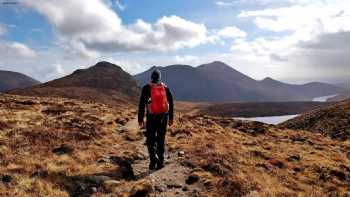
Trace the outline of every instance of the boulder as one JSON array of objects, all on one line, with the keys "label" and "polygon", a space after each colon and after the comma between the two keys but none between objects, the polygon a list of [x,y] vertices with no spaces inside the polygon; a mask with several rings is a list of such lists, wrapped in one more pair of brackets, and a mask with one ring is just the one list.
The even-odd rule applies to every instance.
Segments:
[{"label": "boulder", "polygon": [[186,180],[186,184],[190,185],[195,183],[199,181],[199,176],[195,174],[191,174],[191,176],[190,174]]},{"label": "boulder", "polygon": [[134,186],[132,188],[127,196],[134,197],[145,197],[150,195],[154,190],[152,185],[150,181],[146,180],[143,180],[136,182]]},{"label": "boulder", "polygon": [[73,148],[67,145],[60,145],[62,146],[53,149],[52,152],[58,155],[69,154],[71,154],[74,150]]},{"label": "boulder", "polygon": [[3,175],[1,179],[3,183],[10,183],[12,180],[12,176],[8,175]]}]

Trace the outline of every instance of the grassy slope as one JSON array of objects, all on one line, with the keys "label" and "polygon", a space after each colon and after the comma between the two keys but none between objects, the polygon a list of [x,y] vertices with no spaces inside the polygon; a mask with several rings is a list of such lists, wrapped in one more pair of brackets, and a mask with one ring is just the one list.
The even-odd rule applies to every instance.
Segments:
[{"label": "grassy slope", "polygon": [[[145,160],[138,150],[146,148],[142,145],[142,138],[135,138],[119,129],[126,121],[135,116],[135,110],[131,108],[110,108],[100,104],[87,103],[68,99],[23,97],[18,96],[0,95],[0,175],[10,175],[13,179],[8,183],[0,182],[0,196],[66,196],[81,193],[96,196],[106,196],[112,193],[127,196],[140,192],[158,195],[162,192],[154,187],[156,183],[151,180],[149,176],[141,177],[137,180],[128,180],[122,175],[124,165],[107,158],[127,158],[132,161]],[[191,185],[183,184],[182,188],[166,188],[164,192],[180,191],[186,186],[188,191],[184,194],[188,196],[242,196],[294,196],[300,193],[304,196],[319,196],[329,194],[350,192],[350,141],[336,141],[318,134],[278,128],[258,123],[238,121],[227,118],[218,118],[206,116],[177,114],[176,125],[170,129],[167,136],[169,153],[172,157],[183,151],[183,155],[172,160],[169,165],[179,164],[189,170],[189,175],[198,177],[199,181]],[[110,186],[104,184],[92,184],[89,178],[94,175],[107,175],[121,183]],[[70,154],[56,155],[52,150],[63,145],[73,150]]]},{"label": "grassy slope", "polygon": [[313,102],[274,102],[252,103],[207,103],[185,102],[177,102],[177,107],[181,112],[188,113],[193,113],[209,115],[213,116],[232,117],[257,117],[270,116],[291,115],[300,114],[324,106],[329,105],[329,103]]},{"label": "grassy slope", "polygon": [[330,136],[334,138],[343,139],[350,139],[350,100],[346,100],[341,102],[340,102],[311,111],[300,116],[280,124],[280,127],[284,128],[297,129],[301,129],[310,131],[316,133],[321,133]]},{"label": "grassy slope", "polygon": [[170,133],[176,133],[177,139],[170,138],[170,146],[186,151],[189,155],[182,161],[187,165],[199,168],[204,184],[209,184],[206,188],[211,195],[219,194],[223,196],[237,192],[241,195],[255,194],[259,193],[259,196],[276,196],[280,195],[293,196],[300,193],[306,196],[319,196],[333,192],[349,192],[350,154],[349,150],[350,146],[350,141],[341,142],[332,140],[323,136],[300,131],[284,130],[253,122],[249,123],[227,119],[203,116],[185,116],[180,118],[181,128],[173,129]]}]

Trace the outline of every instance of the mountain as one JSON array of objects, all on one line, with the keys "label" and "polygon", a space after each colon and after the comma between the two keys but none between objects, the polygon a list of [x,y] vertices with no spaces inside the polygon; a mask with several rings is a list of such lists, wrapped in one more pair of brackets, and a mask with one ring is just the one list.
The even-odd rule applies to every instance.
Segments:
[{"label": "mountain", "polygon": [[19,88],[23,88],[33,86],[39,84],[40,82],[30,77],[23,74],[17,72],[7,71],[0,71],[0,92],[8,91],[9,90]]},{"label": "mountain", "polygon": [[274,101],[311,101],[313,98],[337,93],[341,88],[329,84],[321,83],[310,83],[302,85],[295,85],[283,83],[269,78],[259,81],[253,79],[234,69],[223,62],[216,61],[214,62],[194,67],[187,65],[173,65],[165,67],[153,67],[142,73],[135,75],[134,78],[142,85],[146,84],[149,80],[151,74],[156,68],[162,71],[163,80],[172,90],[175,94],[177,100],[188,101],[202,101],[225,102],[251,102]]},{"label": "mountain", "polygon": [[344,100],[346,101],[339,102],[335,104],[311,111],[295,118],[280,124],[280,127],[285,128],[305,130],[311,131],[315,133],[320,133],[329,136],[333,138],[346,139],[350,139],[350,100]]},{"label": "mountain", "polygon": [[67,76],[45,83],[30,88],[18,89],[8,92],[12,94],[37,96],[58,97],[70,98],[93,101],[110,104],[129,103],[127,102],[135,103],[139,97],[139,88],[136,81],[132,77],[118,66],[107,62],[100,62],[95,65],[86,69],[80,69]]},{"label": "mountain", "polygon": [[254,101],[263,96],[262,91],[250,91],[257,87],[257,82],[254,80],[242,74],[223,63],[219,62],[212,62],[214,63],[198,66],[200,67],[194,67],[186,65],[175,65],[164,67],[153,67],[149,70],[135,76],[134,77],[139,83],[140,85],[144,85],[149,81],[150,75],[155,69],[160,69],[162,73],[162,79],[173,91],[177,100],[190,101],[236,101],[245,100]]},{"label": "mountain", "polygon": [[342,84],[337,84],[338,86],[343,88],[344,90],[338,94],[334,97],[331,98],[327,101],[342,101],[348,99],[350,99],[350,84],[346,83]]},{"label": "mountain", "polygon": [[337,83],[336,85],[345,89],[349,91],[350,91],[350,82],[345,82],[343,83]]},{"label": "mountain", "polygon": [[290,97],[295,99],[299,101],[311,100],[316,97],[331,95],[343,91],[342,88],[337,87],[337,86],[325,83],[315,82],[308,83],[301,85],[297,85],[284,83],[273,79],[271,78],[266,78],[260,82],[266,89],[270,90],[271,95],[275,97]]}]

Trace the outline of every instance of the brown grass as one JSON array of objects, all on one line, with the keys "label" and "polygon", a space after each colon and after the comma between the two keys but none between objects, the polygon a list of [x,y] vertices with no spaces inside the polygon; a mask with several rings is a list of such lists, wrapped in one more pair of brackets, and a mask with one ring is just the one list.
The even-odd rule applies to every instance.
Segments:
[{"label": "brown grass", "polygon": [[[109,155],[123,155],[123,148],[112,148],[117,144],[121,142],[122,138],[116,133],[115,128],[119,127],[115,121],[116,117],[122,118],[129,118],[131,113],[126,106],[125,109],[113,109],[101,104],[93,104],[63,99],[34,98],[38,102],[29,104],[21,102],[29,97],[1,95],[0,100],[1,104],[0,111],[1,115],[0,150],[1,159],[0,168],[0,176],[9,175],[14,179],[8,184],[0,184],[0,195],[17,196],[29,195],[38,196],[68,196],[67,189],[56,178],[58,173],[62,180],[69,179],[64,177],[85,176],[102,173],[117,172],[116,166],[108,164],[100,164],[96,160]],[[52,151],[62,145],[71,147],[72,152],[68,154],[58,155]],[[14,104],[14,100],[19,101]]]},{"label": "brown grass", "polygon": [[[0,95],[0,179],[8,175],[13,179],[9,182],[0,181],[0,196],[73,196],[81,192],[87,195],[98,196],[107,196],[112,194],[118,196],[128,196],[146,194],[155,195],[152,180],[148,175],[137,180],[129,180],[125,175],[125,166],[121,163],[135,160],[140,152],[133,141],[128,141],[123,131],[117,129],[136,116],[134,107],[112,108],[101,104],[54,98],[40,98]],[[184,155],[174,161],[189,169],[192,173],[199,177],[199,181],[188,187],[196,189],[196,196],[320,196],[329,195],[340,196],[350,193],[350,140],[338,141],[314,133],[279,128],[263,124],[216,117],[197,115],[187,115],[178,113],[176,117],[176,123],[169,131],[167,137],[168,150],[172,156],[183,150]],[[108,186],[92,181],[91,177],[104,175],[119,181],[115,186]]]},{"label": "brown grass", "polygon": [[284,130],[265,125],[267,129],[265,133],[257,134],[236,129],[237,124],[242,128],[251,129],[251,123],[245,121],[238,124],[236,120],[202,116],[190,116],[180,118],[184,122],[175,129],[182,134],[186,129],[192,132],[185,137],[169,138],[169,144],[175,150],[184,150],[188,156],[183,160],[184,165],[190,166],[203,172],[209,172],[213,177],[213,181],[206,189],[205,193],[216,196],[224,196],[232,194],[243,195],[252,195],[257,192],[261,196],[294,196],[298,195],[307,196],[316,196],[335,193],[342,194],[350,191],[350,161],[344,151],[350,148],[349,141],[344,142],[334,141],[319,134],[314,134],[300,131]]}]

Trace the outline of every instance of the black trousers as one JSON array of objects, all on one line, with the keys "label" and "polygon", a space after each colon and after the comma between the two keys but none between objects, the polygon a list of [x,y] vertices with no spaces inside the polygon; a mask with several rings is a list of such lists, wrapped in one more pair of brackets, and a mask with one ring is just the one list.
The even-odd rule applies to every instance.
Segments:
[{"label": "black trousers", "polygon": [[165,138],[168,120],[168,114],[161,114],[157,115],[147,114],[146,129],[146,142],[149,154],[150,160],[152,162],[156,162],[157,160],[161,163],[165,162],[164,161],[165,142]]}]

